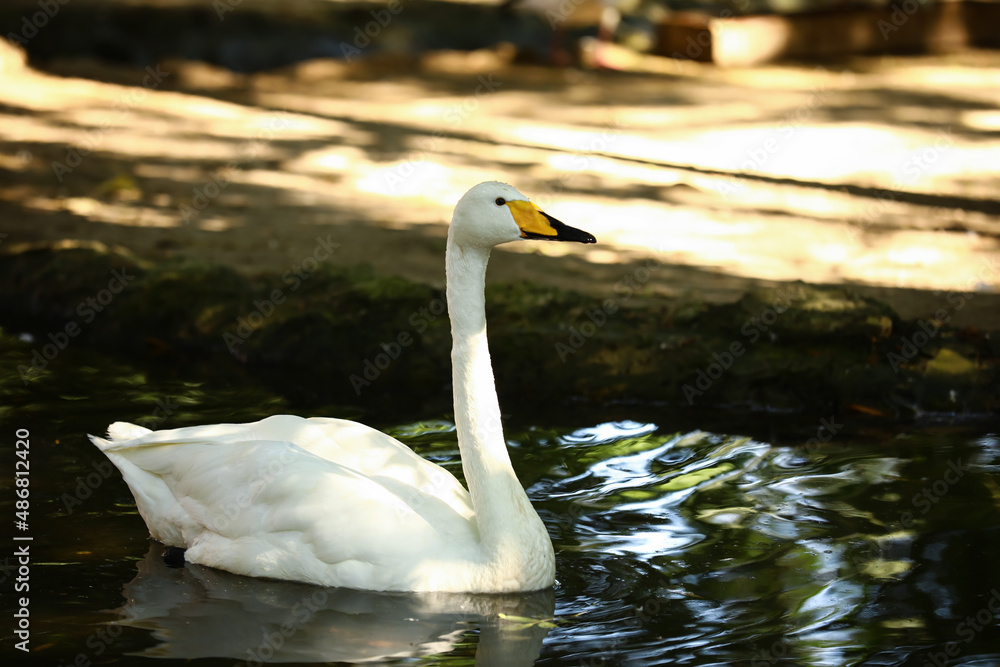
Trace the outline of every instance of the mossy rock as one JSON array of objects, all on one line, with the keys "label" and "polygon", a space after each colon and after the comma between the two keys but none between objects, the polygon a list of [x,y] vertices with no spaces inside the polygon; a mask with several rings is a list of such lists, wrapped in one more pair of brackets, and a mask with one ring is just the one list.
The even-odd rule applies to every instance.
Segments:
[{"label": "mossy rock", "polygon": [[861,339],[884,338],[892,333],[893,323],[898,319],[891,308],[873,299],[853,294],[845,290],[817,288],[800,283],[774,288],[756,290],[745,295],[738,304],[744,316],[740,330],[796,338],[841,336]]},{"label": "mossy rock", "polygon": [[[57,322],[79,321],[81,326],[92,323],[90,312],[96,314],[112,307],[146,272],[134,256],[96,243],[78,247],[53,248],[49,247],[31,249],[12,254],[0,254],[0,278],[6,298],[5,316],[10,324],[19,320]],[[88,304],[87,299],[97,299],[94,306]]]},{"label": "mossy rock", "polygon": [[[903,322],[885,304],[840,290],[794,284],[777,290],[757,290],[732,305],[709,305],[699,302],[635,300],[608,312],[602,299],[525,283],[489,287],[487,316],[497,387],[505,406],[622,402],[708,408],[830,414],[857,409],[875,414],[912,415],[934,412],[974,414],[997,410],[1000,369],[996,341],[987,334],[940,325],[930,334],[927,322]],[[39,341],[77,315],[78,304],[106,288],[115,271],[128,273],[128,284],[85,328],[87,343],[117,354],[153,351],[173,368],[230,378],[254,376],[297,405],[378,405],[390,400],[396,407],[450,404],[450,324],[441,290],[377,274],[369,267],[321,267],[303,280],[271,275],[249,280],[226,267],[180,259],[148,268],[136,259],[103,247],[38,249],[0,256],[0,296],[7,305],[0,324],[36,333]]]},{"label": "mossy rock", "polygon": [[253,293],[247,280],[232,270],[222,266],[192,261],[180,260],[161,264],[148,272],[123,295],[121,306],[115,309],[106,333],[134,348],[138,343],[134,335],[156,338],[179,344],[190,343],[204,343],[217,337],[217,332],[237,317],[242,310],[252,308]]}]

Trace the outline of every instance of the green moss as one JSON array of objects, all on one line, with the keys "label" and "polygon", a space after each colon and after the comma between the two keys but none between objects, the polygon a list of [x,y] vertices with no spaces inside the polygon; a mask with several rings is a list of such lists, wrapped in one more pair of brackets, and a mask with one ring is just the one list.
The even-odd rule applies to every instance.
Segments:
[{"label": "green moss", "polygon": [[972,361],[954,350],[946,348],[942,348],[934,358],[926,363],[926,374],[953,376],[966,376],[973,373],[977,370],[977,365]]},{"label": "green moss", "polygon": [[[900,321],[886,305],[842,291],[796,284],[749,293],[736,304],[710,305],[697,301],[630,301],[611,314],[600,309],[601,299],[524,282],[488,287],[490,346],[503,405],[619,401],[762,410],[835,412],[857,404],[885,413],[996,409],[997,345],[986,335],[943,328],[920,349],[907,351],[901,340],[912,340],[919,323]],[[85,326],[81,341],[119,354],[148,355],[200,373],[250,374],[299,405],[420,404],[431,399],[450,403],[450,327],[441,290],[376,273],[369,266],[322,267],[298,282],[279,276],[261,276],[252,282],[224,267],[184,259],[147,267],[134,258],[98,247],[39,250],[0,256],[0,298],[11,305],[1,317],[42,337],[66,324],[81,300],[107,286],[112,270],[127,270],[132,277],[126,289]]]}]

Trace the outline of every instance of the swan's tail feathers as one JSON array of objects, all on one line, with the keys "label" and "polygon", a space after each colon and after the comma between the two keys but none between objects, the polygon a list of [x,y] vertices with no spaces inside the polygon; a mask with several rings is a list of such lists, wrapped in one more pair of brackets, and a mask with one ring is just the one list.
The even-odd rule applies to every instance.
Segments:
[{"label": "swan's tail feathers", "polygon": [[152,432],[150,429],[137,425],[125,422],[114,422],[108,428],[108,434],[111,441],[118,441],[129,440],[144,436]]},{"label": "swan's tail feathers", "polygon": [[150,429],[124,422],[115,422],[108,429],[108,438],[89,435],[91,442],[99,448],[118,469],[133,495],[138,509],[154,539],[173,546],[184,545],[182,528],[178,526],[177,515],[183,515],[177,500],[160,475],[142,468],[129,458],[130,453],[161,444],[139,442],[137,446],[133,441],[151,433]]},{"label": "swan's tail feathers", "polygon": [[140,426],[125,422],[115,422],[109,426],[107,439],[91,435],[88,436],[92,443],[107,453],[109,450],[116,449],[116,445],[137,438],[141,437],[152,432],[151,430]]}]

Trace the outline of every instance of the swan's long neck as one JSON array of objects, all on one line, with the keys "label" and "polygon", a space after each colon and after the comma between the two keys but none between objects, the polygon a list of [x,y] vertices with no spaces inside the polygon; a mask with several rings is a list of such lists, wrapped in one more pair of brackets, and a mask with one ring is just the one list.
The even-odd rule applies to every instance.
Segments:
[{"label": "swan's long neck", "polygon": [[489,249],[460,247],[449,238],[446,267],[448,307],[452,325],[453,343],[452,353],[455,419],[464,473],[476,514],[481,538],[488,560],[501,561],[515,567],[526,559],[535,561],[551,559],[551,544],[544,527],[531,505],[512,467],[502,429],[500,412],[487,340],[484,291]]}]

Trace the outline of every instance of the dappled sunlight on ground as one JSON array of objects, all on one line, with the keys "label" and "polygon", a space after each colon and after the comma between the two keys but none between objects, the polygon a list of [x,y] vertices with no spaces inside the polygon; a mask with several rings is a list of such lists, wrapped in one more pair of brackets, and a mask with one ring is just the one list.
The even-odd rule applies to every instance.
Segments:
[{"label": "dappled sunlight on ground", "polygon": [[[0,168],[7,173],[0,190],[9,247],[55,239],[91,239],[130,248],[141,256],[198,255],[252,273],[281,270],[325,233],[344,245],[335,263],[371,262],[377,269],[436,284],[443,278],[441,251],[451,207],[478,180],[511,181],[552,215],[596,234],[599,245],[583,249],[551,244],[517,244],[501,249],[493,279],[529,278],[601,294],[615,278],[614,265],[651,256],[698,274],[672,271],[647,285],[652,293],[681,294],[691,291],[729,301],[754,282],[793,281],[929,290],[994,290],[1000,284],[997,257],[1000,222],[995,156],[1000,152],[1000,118],[993,107],[1000,100],[999,55],[978,53],[946,63],[928,59],[862,62],[845,74],[811,67],[770,67],[736,73],[697,65],[674,65],[671,76],[550,70],[508,64],[500,53],[429,54],[422,71],[368,82],[344,63],[317,61],[248,77],[176,60],[145,70],[84,63],[51,64],[53,72],[105,79],[65,78],[28,70],[11,74],[0,114]],[[570,265],[516,260],[526,253],[568,257]],[[581,282],[582,258],[594,268],[589,279]]]}]

